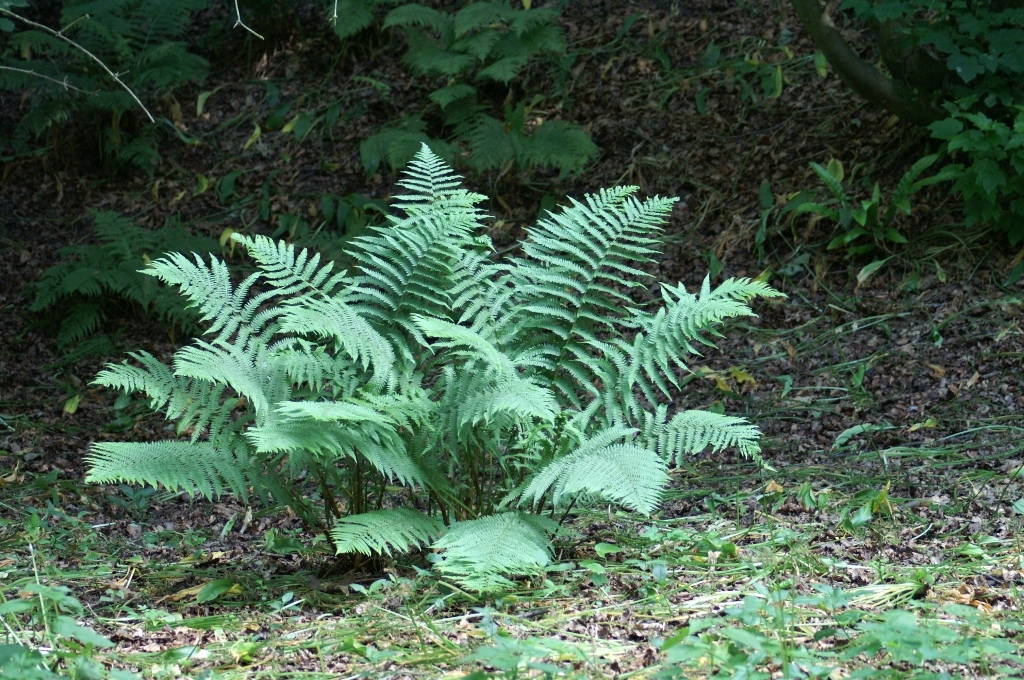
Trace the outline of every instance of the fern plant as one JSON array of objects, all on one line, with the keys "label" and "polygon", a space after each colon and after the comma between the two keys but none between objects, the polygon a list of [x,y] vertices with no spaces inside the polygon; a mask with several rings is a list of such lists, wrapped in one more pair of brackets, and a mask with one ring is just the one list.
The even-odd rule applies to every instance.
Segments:
[{"label": "fern plant", "polygon": [[[67,41],[5,15],[0,30],[10,33],[6,43],[0,42],[0,88],[24,93],[21,118],[15,124],[0,132],[0,156],[32,153],[44,140],[56,145],[55,137],[47,140],[46,135],[73,120],[94,120],[99,125],[102,150],[109,156],[152,172],[161,160],[154,146],[156,127],[134,121],[135,103],[130,92],[120,87],[96,61]],[[207,0],[64,0],[60,18],[61,35],[67,36],[118,75],[130,89],[144,99],[169,94],[175,87],[204,76],[208,66],[204,59],[189,52],[181,40],[189,26],[191,14],[205,5]],[[0,2],[0,9],[22,7],[23,3]]]},{"label": "fern plant", "polygon": [[[695,410],[672,413],[662,401],[678,383],[687,356],[716,336],[716,327],[728,318],[750,314],[750,298],[781,295],[763,283],[737,278],[692,294],[680,286],[665,286],[657,309],[635,304],[629,292],[653,283],[639,267],[658,251],[662,226],[676,199],[637,199],[635,186],[601,191],[540,222],[529,232],[520,257],[494,262],[478,205],[485,197],[459,188],[459,177],[424,145],[411,164],[395,206],[406,216],[354,240],[350,254],[357,265],[351,275],[295,247],[260,236],[233,235],[255,261],[258,271],[234,285],[224,262],[174,253],[153,262],[146,272],[178,288],[207,324],[206,335],[176,353],[170,367],[144,351],[132,355],[133,362],[107,366],[96,383],[149,396],[151,405],[177,422],[179,439],[153,443],[96,443],[90,452],[88,481],[155,484],[213,498],[225,492],[284,503],[328,532],[338,553],[397,554],[429,546],[439,575],[481,590],[509,587],[512,576],[535,573],[551,560],[550,536],[572,504],[597,499],[647,514],[656,511],[669,464],[707,448],[733,447],[759,461],[758,429],[739,418]],[[296,480],[315,479],[322,504],[314,506]]]},{"label": "fern plant", "polygon": [[[516,166],[522,168],[555,168],[563,174],[580,171],[597,153],[596,147],[582,128],[563,120],[546,120],[539,107],[544,97],[497,107],[489,106],[483,88],[499,89],[501,98],[507,100],[510,85],[530,63],[540,58],[564,56],[566,49],[565,38],[557,22],[558,12],[552,8],[514,8],[506,2],[486,0],[469,3],[453,14],[413,3],[394,8],[386,17],[384,27],[403,29],[409,47],[404,60],[415,73],[440,80],[440,86],[429,94],[430,101],[440,110],[442,127],[450,134],[446,140],[433,140],[426,134],[427,122],[422,116],[411,116],[386,127],[361,143],[363,167],[372,174],[384,161],[394,169],[405,166],[424,142],[445,158],[460,160],[476,171]],[[494,108],[503,108],[503,119],[490,115]]]},{"label": "fern plant", "polygon": [[198,330],[195,316],[186,307],[180,296],[138,270],[165,252],[192,251],[207,253],[219,251],[219,244],[212,239],[194,235],[182,227],[171,223],[158,230],[144,230],[131,220],[115,212],[98,211],[92,213],[94,230],[98,243],[65,247],[58,252],[64,260],[44,271],[35,287],[35,297],[30,309],[40,312],[60,307],[64,312],[58,335],[58,344],[62,347],[79,341],[95,332],[101,325],[111,304],[125,303],[155,315],[164,322],[188,330]]}]

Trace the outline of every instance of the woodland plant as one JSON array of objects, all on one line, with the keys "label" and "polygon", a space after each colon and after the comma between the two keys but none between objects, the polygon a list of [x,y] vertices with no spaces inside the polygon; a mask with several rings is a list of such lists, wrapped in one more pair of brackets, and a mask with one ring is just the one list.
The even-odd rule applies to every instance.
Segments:
[{"label": "woodland plant", "polygon": [[[534,574],[552,559],[549,537],[574,504],[597,499],[648,515],[657,508],[668,465],[706,448],[731,447],[760,462],[757,428],[740,418],[691,409],[672,414],[664,402],[677,384],[687,356],[716,335],[715,327],[730,317],[751,315],[750,298],[782,296],[764,283],[731,278],[712,290],[707,278],[696,296],[680,285],[662,285],[660,307],[636,304],[632,295],[653,282],[639,267],[659,252],[661,229],[676,199],[636,199],[636,186],[602,190],[538,222],[523,242],[520,256],[494,262],[478,205],[485,197],[459,188],[459,178],[424,145],[399,184],[406,190],[394,205],[406,215],[351,242],[355,272],[336,271],[333,264],[265,236],[232,236],[256,262],[257,271],[235,285],[224,262],[174,253],[153,262],[146,272],[179,289],[209,326],[204,337],[177,351],[170,367],[146,352],[133,353],[134,362],[107,366],[96,383],[149,396],[151,407],[165,411],[183,438],[151,443],[95,443],[88,459],[88,481],[157,484],[210,498],[228,492],[288,505],[304,519],[325,529],[338,553],[390,555],[429,546],[436,571],[466,587],[481,590],[508,587],[510,576]],[[300,485],[302,478],[316,482],[322,506]]]},{"label": "woodland plant", "polygon": [[[447,140],[432,139],[427,135],[428,122],[423,116],[408,116],[386,127],[361,143],[362,163],[370,174],[384,161],[393,168],[404,167],[425,142],[440,156],[459,160],[474,170],[547,167],[566,173],[578,172],[598,153],[596,147],[582,128],[566,121],[546,120],[539,107],[545,97],[537,95],[529,101],[514,102],[512,84],[534,60],[565,56],[566,38],[557,22],[558,11],[552,7],[518,8],[496,0],[469,3],[453,14],[413,3],[404,4],[388,12],[383,27],[402,29],[409,47],[403,61],[417,74],[439,79],[440,85],[427,96],[440,112],[442,125],[449,135]],[[497,107],[487,103],[495,95],[505,102]],[[504,109],[501,120],[490,113],[494,108]]]},{"label": "woodland plant", "polygon": [[807,200],[797,205],[793,211],[794,215],[810,213],[832,220],[841,227],[842,232],[829,240],[828,249],[845,248],[850,256],[886,248],[887,244],[907,244],[907,238],[897,229],[896,218],[900,212],[909,215],[912,209],[910,199],[920,189],[952,178],[951,172],[945,171],[921,179],[917,179],[937,161],[939,155],[929,155],[918,160],[904,174],[888,196],[883,196],[879,183],[874,182],[869,199],[857,200],[850,195],[849,186],[844,187],[845,171],[842,163],[836,159],[830,160],[826,167],[811,162],[811,167],[833,196],[820,201]]},{"label": "woodland plant", "polygon": [[129,218],[111,211],[95,211],[93,229],[99,243],[69,246],[58,251],[63,261],[47,269],[35,287],[36,296],[30,308],[34,311],[45,311],[60,307],[65,309],[57,339],[61,347],[75,343],[94,333],[104,321],[107,311],[119,304],[154,315],[162,321],[187,331],[198,330],[195,316],[178,295],[139,271],[139,267],[165,253],[181,251],[208,253],[220,251],[219,243],[211,238],[193,235],[183,227],[170,222],[157,230],[142,229]]},{"label": "woodland plant", "polygon": [[[990,226],[1005,235],[1012,245],[1024,241],[1024,161],[1021,154],[1024,143],[1024,3],[1020,0],[996,0],[992,2],[948,2],[944,0],[845,0],[837,5],[816,0],[790,0],[800,21],[844,82],[868,101],[883,107],[908,122],[929,128],[950,162],[943,168],[955,181],[954,188],[962,197],[966,225]],[[836,22],[856,20],[870,30],[876,53],[885,66],[885,72],[858,56],[865,51],[848,45]],[[833,20],[828,14],[837,8],[844,13]]]}]

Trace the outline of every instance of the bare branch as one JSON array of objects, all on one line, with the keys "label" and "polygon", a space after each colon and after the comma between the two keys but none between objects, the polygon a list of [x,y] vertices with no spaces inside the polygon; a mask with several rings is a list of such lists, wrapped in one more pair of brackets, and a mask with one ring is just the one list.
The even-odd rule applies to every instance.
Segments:
[{"label": "bare branch", "polygon": [[233,28],[241,26],[242,28],[261,40],[264,40],[263,36],[256,32],[245,24],[241,18],[238,0],[234,0],[234,4],[236,12],[236,22],[233,27]]},{"label": "bare branch", "polygon": [[[122,81],[119,74],[115,73],[101,60],[85,48],[66,36],[63,31],[73,26],[74,22],[60,31],[56,31],[47,26],[25,18],[7,9],[0,7],[0,13],[7,15],[23,23],[43,31],[67,43],[94,61],[119,85],[126,91],[143,111],[152,123],[155,119],[131,88]],[[87,14],[75,21],[87,18]]]},{"label": "bare branch", "polygon": [[71,90],[88,95],[93,95],[99,93],[96,91],[90,92],[69,84],[66,76],[63,80],[58,80],[35,71],[6,66],[0,65],[0,70],[15,72],[46,80],[54,83],[60,86],[66,90]]}]

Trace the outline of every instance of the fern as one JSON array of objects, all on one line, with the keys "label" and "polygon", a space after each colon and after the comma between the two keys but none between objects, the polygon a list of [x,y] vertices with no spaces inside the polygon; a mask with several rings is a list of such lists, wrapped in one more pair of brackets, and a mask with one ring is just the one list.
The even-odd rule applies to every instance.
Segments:
[{"label": "fern", "polygon": [[104,443],[94,445],[86,461],[90,469],[85,481],[93,483],[112,483],[117,482],[137,484],[162,485],[173,491],[182,490],[214,499],[228,491],[243,498],[247,498],[247,487],[253,472],[248,468],[246,460],[237,456],[233,451],[202,443],[168,442],[150,443]]},{"label": "fern", "polygon": [[442,532],[443,526],[436,519],[409,509],[395,508],[344,517],[331,529],[331,536],[339,552],[358,552],[365,555],[380,554],[392,555],[392,551],[407,552],[412,548],[419,548],[428,544]]},{"label": "fern", "polygon": [[191,331],[198,329],[197,319],[174,292],[158,285],[149,277],[139,272],[147,261],[169,252],[180,250],[207,253],[221,250],[218,243],[211,239],[194,236],[182,227],[170,223],[159,229],[152,231],[141,228],[131,220],[114,212],[92,212],[93,227],[98,243],[68,247],[60,250],[63,261],[44,271],[35,287],[35,297],[31,306],[32,311],[47,311],[59,307],[65,309],[57,342],[63,347],[78,342],[101,328],[108,309],[119,299],[144,312],[152,313],[163,322]]},{"label": "fern", "polygon": [[412,158],[420,143],[428,143],[436,152],[451,160],[464,157],[467,166],[478,171],[516,166],[524,169],[555,168],[563,175],[580,171],[597,153],[597,148],[580,127],[565,121],[547,120],[525,103],[505,107],[503,121],[491,115],[496,107],[481,99],[478,91],[470,82],[488,81],[507,85],[522,73],[532,61],[565,54],[565,38],[557,22],[557,12],[551,8],[515,9],[505,3],[489,0],[469,3],[453,14],[413,3],[394,8],[385,19],[384,28],[403,29],[408,47],[404,60],[419,75],[444,78],[448,81],[428,96],[442,111],[442,122],[448,136],[446,140],[431,140],[426,135],[427,123],[420,117],[409,118],[383,129],[360,144],[363,164],[368,173],[374,173],[385,160],[393,168],[402,167]]},{"label": "fern", "polygon": [[552,503],[557,506],[566,497],[572,498],[581,494],[594,495],[649,515],[659,503],[661,490],[669,480],[664,470],[664,462],[655,450],[625,443],[596,446],[589,442],[573,452],[550,463],[539,471],[524,491],[522,501],[536,506],[550,490]]},{"label": "fern", "polygon": [[[122,118],[132,116],[137,103],[91,59],[55,36],[19,26],[0,55],[0,64],[19,70],[0,70],[0,88],[24,93],[22,117],[12,129],[0,132],[0,155],[4,155],[8,144],[16,154],[29,153],[44,141],[46,132],[75,118],[114,121],[100,134],[105,155],[152,172],[161,160],[154,146],[157,126],[144,127],[137,135],[128,135],[129,125],[121,125]],[[119,76],[144,101],[204,76],[208,67],[206,60],[188,51],[181,41],[188,30],[192,13],[206,6],[205,0],[69,0],[64,2],[59,22],[65,33]]]},{"label": "fern", "polygon": [[440,558],[435,565],[439,572],[477,590],[506,589],[511,583],[504,577],[511,575],[529,575],[535,573],[550,562],[551,550],[546,534],[554,528],[551,522],[546,522],[539,516],[514,512],[508,512],[457,523],[443,536],[433,544],[433,548],[440,551]]},{"label": "fern", "polygon": [[[654,513],[668,478],[666,466],[705,449],[731,447],[761,463],[757,429],[740,418],[697,411],[670,412],[658,399],[678,388],[686,357],[712,341],[723,321],[750,313],[749,300],[779,295],[765,284],[738,278],[691,294],[680,286],[662,286],[663,305],[656,309],[634,303],[631,292],[651,282],[640,266],[658,253],[661,226],[674,204],[670,198],[637,199],[635,187],[606,190],[582,199],[530,229],[520,257],[493,263],[481,232],[483,197],[462,189],[459,177],[424,144],[403,181],[394,205],[405,217],[352,242],[353,273],[265,237],[232,236],[256,262],[257,272],[235,283],[222,261],[174,254],[153,261],[148,272],[178,289],[203,318],[207,335],[177,350],[169,367],[145,352],[102,371],[96,383],[149,396],[151,406],[176,421],[179,439],[154,444],[97,443],[90,457],[90,480],[157,484],[206,496],[253,493],[266,501],[285,504],[329,533],[338,552],[391,555],[430,547],[438,574],[478,591],[507,588],[515,578],[535,574],[550,561],[549,537],[570,505],[598,499],[646,514]],[[299,480],[308,477],[325,501],[317,516]],[[407,497],[418,510],[390,507]]]}]

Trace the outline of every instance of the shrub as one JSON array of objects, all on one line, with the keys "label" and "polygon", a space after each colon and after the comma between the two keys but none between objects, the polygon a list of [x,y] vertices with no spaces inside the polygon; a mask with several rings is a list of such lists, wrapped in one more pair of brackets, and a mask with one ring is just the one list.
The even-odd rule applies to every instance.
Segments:
[{"label": "shrub", "polygon": [[47,269],[35,286],[35,298],[31,306],[32,311],[46,311],[60,306],[65,311],[58,335],[58,345],[64,346],[78,341],[97,331],[105,316],[104,310],[117,300],[154,315],[163,321],[190,331],[197,330],[197,317],[186,309],[182,298],[139,270],[161,254],[180,251],[211,253],[219,250],[219,244],[212,239],[195,236],[185,229],[172,223],[156,230],[144,230],[130,219],[113,212],[93,212],[93,229],[99,243],[62,248],[59,253],[65,260]]},{"label": "shrub", "polygon": [[952,117],[933,123],[930,127],[933,137],[945,141],[943,149],[954,160],[944,169],[955,181],[954,187],[962,196],[964,203],[964,215],[968,226],[987,224],[1004,233],[1014,246],[1024,240],[1024,106],[1015,107],[1015,118],[1006,122],[980,112],[971,112],[970,100],[947,105]]},{"label": "shrub", "polygon": [[396,169],[405,165],[424,143],[449,160],[459,159],[474,170],[500,169],[506,166],[556,168],[563,174],[580,171],[597,153],[596,147],[582,128],[566,121],[549,120],[537,110],[544,97],[503,105],[503,120],[493,116],[480,87],[499,85],[504,100],[510,85],[535,59],[565,55],[565,38],[557,22],[557,11],[552,8],[516,9],[495,0],[469,3],[453,15],[414,3],[395,8],[387,16],[384,27],[404,29],[408,47],[404,60],[419,75],[440,78],[443,85],[430,93],[429,98],[441,111],[442,127],[451,133],[448,141],[432,140],[426,133],[428,125],[422,116],[409,116],[390,125],[361,143],[363,167],[371,174],[384,162]]},{"label": "shrub", "polygon": [[[332,264],[269,238],[234,235],[256,262],[259,270],[234,286],[222,261],[174,254],[155,261],[147,272],[177,287],[209,325],[205,337],[177,351],[170,367],[143,351],[131,355],[137,363],[107,366],[96,383],[146,395],[189,439],[147,443],[96,443],[89,457],[88,481],[159,484],[212,498],[227,491],[245,497],[248,491],[293,507],[303,518],[327,528],[337,553],[396,554],[431,545],[438,572],[474,589],[507,587],[509,576],[534,573],[552,558],[548,536],[573,503],[598,498],[645,514],[656,510],[668,463],[704,449],[732,446],[759,461],[758,430],[740,418],[694,410],[673,414],[657,400],[670,392],[687,355],[709,340],[722,320],[751,313],[747,299],[781,295],[763,283],[739,278],[691,295],[681,285],[662,287],[663,305],[656,310],[634,303],[629,293],[651,283],[638,267],[657,252],[661,228],[676,199],[636,199],[634,186],[601,191],[538,223],[523,244],[523,257],[492,263],[477,204],[485,197],[458,188],[458,177],[424,146],[401,183],[407,191],[396,204],[407,216],[352,242],[356,273],[335,272]],[[319,485],[322,519],[296,482],[306,474]]]},{"label": "shrub", "polygon": [[858,58],[816,0],[790,0],[806,29],[846,83],[860,94],[910,122],[928,127],[954,159],[944,170],[956,179],[955,187],[963,198],[967,225],[989,225],[1006,234],[1013,245],[1024,239],[1024,161],[1019,153],[1024,140],[1024,120],[1021,113],[1024,98],[1024,6],[1017,0],[974,3],[952,3],[941,0],[846,0],[839,6],[871,29],[877,51],[888,70],[888,75]]}]

